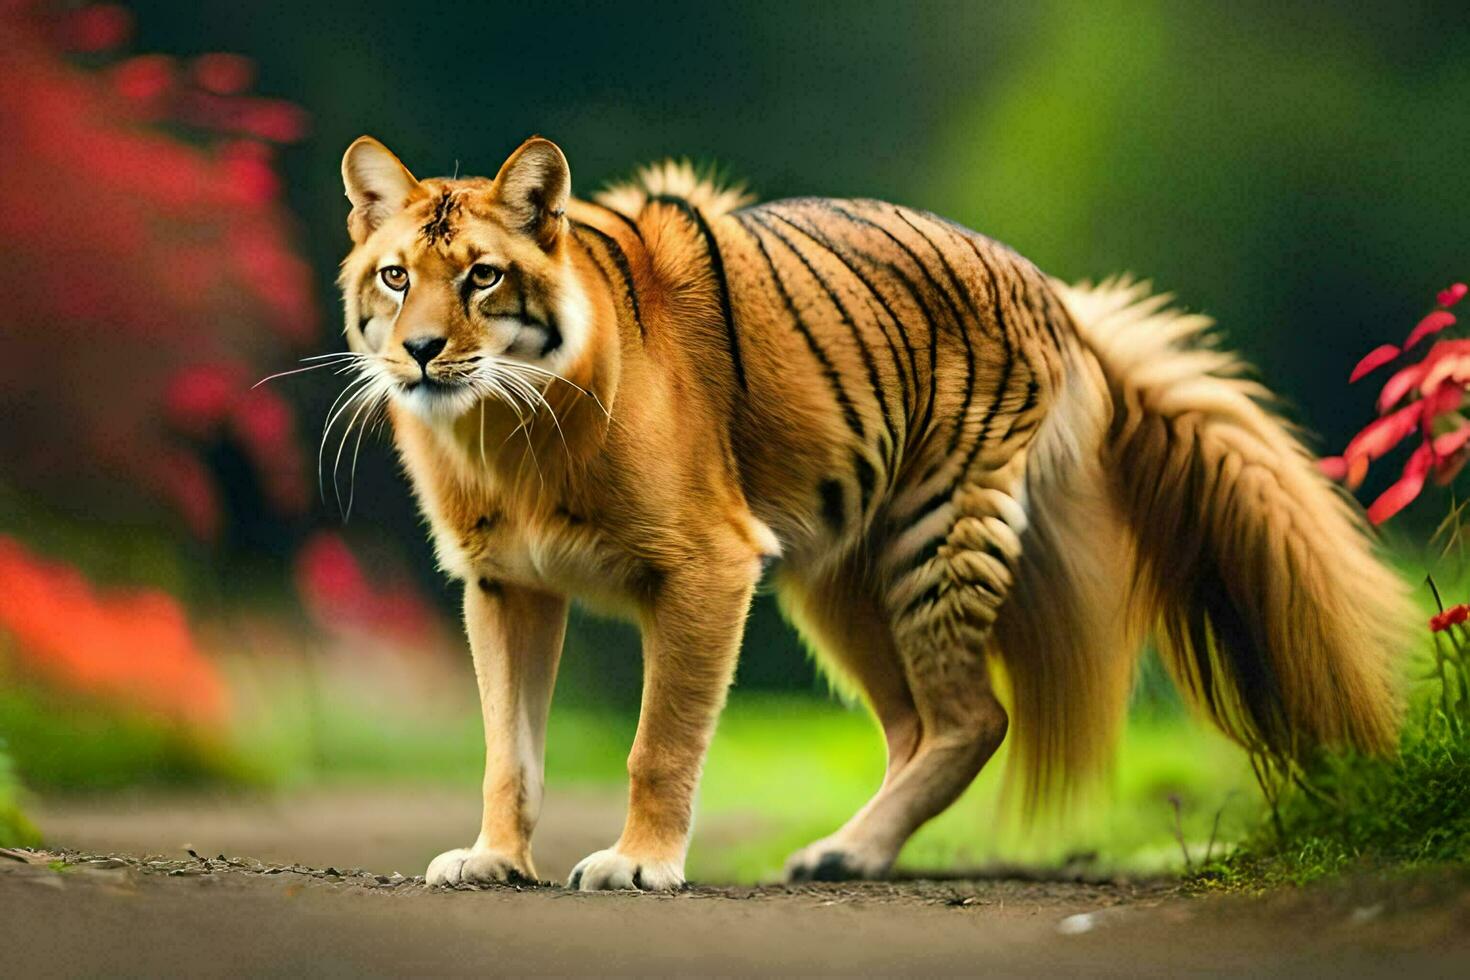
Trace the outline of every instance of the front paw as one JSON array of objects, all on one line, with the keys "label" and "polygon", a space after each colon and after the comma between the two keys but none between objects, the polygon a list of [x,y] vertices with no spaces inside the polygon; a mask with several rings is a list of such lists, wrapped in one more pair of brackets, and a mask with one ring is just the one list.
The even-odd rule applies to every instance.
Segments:
[{"label": "front paw", "polygon": [[682,861],[641,858],[625,854],[615,847],[593,853],[577,864],[569,877],[568,887],[575,890],[589,891],[629,889],[644,891],[678,891],[684,884]]},{"label": "front paw", "polygon": [[537,882],[535,876],[527,863],[518,862],[505,854],[488,848],[472,847],[452,850],[439,855],[431,861],[424,877],[428,886],[495,884],[524,884]]}]

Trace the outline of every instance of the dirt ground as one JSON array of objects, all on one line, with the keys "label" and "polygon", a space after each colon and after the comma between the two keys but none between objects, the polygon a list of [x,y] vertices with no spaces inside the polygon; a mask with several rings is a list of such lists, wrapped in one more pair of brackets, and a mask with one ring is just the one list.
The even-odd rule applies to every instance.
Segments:
[{"label": "dirt ground", "polygon": [[[427,889],[419,875],[432,852],[462,843],[477,820],[473,801],[441,792],[320,792],[273,800],[198,798],[72,801],[39,808],[52,850],[0,852],[0,917],[5,937],[0,973],[10,976],[93,975],[697,974],[844,974],[1165,975],[1189,974],[1470,976],[1470,879],[1446,875],[1391,881],[1359,880],[1253,898],[1186,897],[1170,881],[1074,880],[1044,872],[992,872],[964,878],[847,885],[693,887],[680,895],[580,894],[551,887],[472,890]],[[617,799],[564,797],[537,832],[542,873],[558,875],[614,832],[622,812]],[[740,827],[701,827],[716,840]]]}]

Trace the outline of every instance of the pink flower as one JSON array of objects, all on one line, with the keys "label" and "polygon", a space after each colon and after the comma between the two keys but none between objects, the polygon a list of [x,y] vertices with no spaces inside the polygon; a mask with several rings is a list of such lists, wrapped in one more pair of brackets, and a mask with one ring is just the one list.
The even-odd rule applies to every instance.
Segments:
[{"label": "pink flower", "polygon": [[1465,283],[1455,283],[1436,294],[1439,306],[1447,308],[1455,305],[1463,298],[1470,289]]}]

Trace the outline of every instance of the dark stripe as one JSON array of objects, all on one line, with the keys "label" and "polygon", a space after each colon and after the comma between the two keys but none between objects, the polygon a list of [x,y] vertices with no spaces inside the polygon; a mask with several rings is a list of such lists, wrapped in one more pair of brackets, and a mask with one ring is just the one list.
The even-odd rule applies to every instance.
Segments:
[{"label": "dark stripe", "polygon": [[629,261],[621,247],[613,237],[590,225],[574,221],[574,229],[590,232],[607,252],[623,281],[623,290],[639,330],[640,338],[646,339],[646,331],[642,320],[639,299]]},{"label": "dark stripe", "polygon": [[845,254],[846,250],[807,225],[798,223],[773,208],[765,211],[798,231],[835,257],[881,306],[898,333],[907,351],[912,379],[904,372],[901,358],[888,329],[880,320],[880,331],[889,350],[904,402],[906,422],[910,422],[917,408],[913,390],[917,385],[917,369],[913,349],[899,319],[886,298],[867,277]]},{"label": "dark stripe", "polygon": [[589,203],[603,211],[613,216],[631,230],[641,243],[644,241],[641,230],[636,222],[633,218],[622,212],[591,200]]},{"label": "dark stripe", "polygon": [[909,564],[909,569],[916,569],[928,563],[938,556],[940,550],[947,541],[947,534],[935,534],[925,547],[916,552],[912,560]]},{"label": "dark stripe", "polygon": [[847,424],[859,441],[865,442],[865,433],[861,419],[843,387],[840,376],[800,315],[760,234],[749,225],[747,215],[739,214],[734,216],[737,223],[753,240],[769,269],[772,280],[782,300],[798,331],[802,335],[813,355],[818,361],[830,385]]},{"label": "dark stripe", "polygon": [[[788,236],[771,223],[763,220],[757,211],[748,216],[781,241],[798,260],[827,295],[858,348],[888,436],[890,447],[896,443],[896,432],[887,398],[884,392],[884,384],[870,350],[862,338],[861,333],[846,306],[832,287]],[[891,468],[893,461],[890,457],[885,464]],[[863,509],[866,513],[866,502]]]},{"label": "dark stripe", "polygon": [[[928,328],[929,345],[928,397],[924,404],[922,413],[912,428],[912,438],[921,442],[927,437],[927,430],[932,420],[937,394],[937,319],[921,291],[905,271],[894,263],[855,249],[856,255],[886,272],[906,291]],[[869,221],[844,210],[833,199],[811,198],[802,200],[830,214],[836,214],[850,223],[872,225]],[[918,374],[916,364],[914,369],[915,401],[918,400]],[[902,331],[907,343],[907,331]]]},{"label": "dark stripe", "polygon": [[[1039,390],[1039,385],[1034,375],[1027,381],[1027,390],[1025,398],[1021,407],[1016,414],[1004,438],[1008,441],[1018,430],[1018,426],[1029,411],[1034,408],[1037,402]],[[1029,423],[1026,428],[1032,427]]]},{"label": "dark stripe", "polygon": [[900,616],[907,615],[923,604],[931,604],[938,601],[940,594],[940,585],[936,583],[908,603],[900,612]]},{"label": "dark stripe", "polygon": [[732,366],[738,385],[742,391],[748,391],[745,372],[740,352],[739,340],[735,325],[728,286],[722,258],[717,241],[702,213],[683,198],[669,195],[659,195],[649,198],[651,202],[667,204],[675,207],[695,224],[704,242],[712,274],[716,279],[721,313],[724,323]]},{"label": "dark stripe", "polygon": [[[950,308],[953,319],[958,324],[959,313],[947,293],[940,288],[924,264],[907,244],[896,237],[889,229],[862,215],[852,212],[836,201],[828,199],[817,199],[816,204],[841,216],[850,222],[871,228],[881,233],[908,255],[929,283],[933,292],[939,294]],[[932,422],[934,405],[937,395],[936,381],[937,373],[937,323],[927,303],[920,302],[930,328],[930,395],[921,432]],[[906,274],[901,278],[918,299],[918,293]]]},{"label": "dark stripe", "polygon": [[952,502],[954,495],[954,486],[951,484],[925,501],[920,507],[913,510],[903,519],[905,525],[909,526],[918,523],[939,507]]},{"label": "dark stripe", "polygon": [[466,274],[461,282],[460,289],[460,295],[463,312],[467,320],[470,318],[470,299],[475,289],[471,280],[471,276]]},{"label": "dark stripe", "polygon": [[860,489],[860,516],[866,516],[868,507],[874,492],[876,481],[876,472],[867,459],[860,452],[854,452],[854,465]]},{"label": "dark stripe", "polygon": [[[1057,350],[1063,349],[1063,343],[1055,328],[1054,319],[1050,314],[1050,299],[1051,291],[1037,270],[1028,262],[1020,260],[1020,267],[1025,285],[1023,291],[1027,297],[1029,306],[1038,316],[1044,328]],[[1042,297],[1042,303],[1039,307],[1031,298],[1033,286],[1038,289]]]},{"label": "dark stripe", "polygon": [[838,480],[828,479],[821,482],[818,486],[822,517],[835,534],[840,534],[846,524],[843,488]]},{"label": "dark stripe", "polygon": [[1004,351],[1001,376],[995,394],[982,421],[981,429],[966,461],[967,470],[981,450],[988,437],[990,429],[1001,407],[1014,369],[1015,353],[1011,341],[1010,330],[1000,292],[1000,280],[996,271],[972,237],[961,236],[969,245],[986,272],[991,290],[992,307],[997,322],[998,332]]},{"label": "dark stripe", "polygon": [[547,335],[540,353],[540,357],[545,358],[563,344],[563,336],[553,314],[548,313],[548,321],[543,328]]},{"label": "dark stripe", "polygon": [[[956,326],[964,347],[967,367],[964,399],[956,419],[945,455],[947,459],[957,450],[962,439],[974,397],[976,367],[974,351],[966,324],[961,317],[956,316]],[[973,301],[958,280],[953,268],[939,246],[920,229],[901,208],[893,207],[893,213],[912,229],[934,252],[943,266],[951,284],[970,309],[973,316],[978,317]],[[961,469],[959,479],[965,479],[966,471]]]}]

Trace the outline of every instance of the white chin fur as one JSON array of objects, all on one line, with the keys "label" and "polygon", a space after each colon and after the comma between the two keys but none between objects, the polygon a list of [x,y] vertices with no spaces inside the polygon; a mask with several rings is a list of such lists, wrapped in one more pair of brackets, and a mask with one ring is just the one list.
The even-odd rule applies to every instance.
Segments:
[{"label": "white chin fur", "polygon": [[399,388],[395,395],[398,402],[426,421],[432,423],[447,423],[452,422],[473,408],[480,398],[469,387],[457,387],[453,389],[431,388],[422,385],[406,390]]}]

